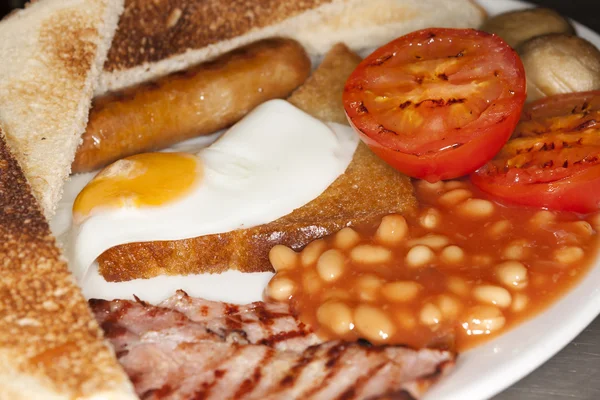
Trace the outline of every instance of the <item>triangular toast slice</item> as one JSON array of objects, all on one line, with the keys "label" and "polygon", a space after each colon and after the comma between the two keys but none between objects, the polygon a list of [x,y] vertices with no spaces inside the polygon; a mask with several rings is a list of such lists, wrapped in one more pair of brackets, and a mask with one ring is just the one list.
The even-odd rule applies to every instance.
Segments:
[{"label": "triangular toast slice", "polygon": [[[157,276],[161,274],[181,275],[210,272],[217,273],[232,269],[248,272],[271,271],[267,253],[275,244],[284,244],[298,250],[311,241],[337,231],[344,227],[369,223],[386,214],[415,212],[416,202],[410,180],[390,167],[370,151],[365,144],[360,143],[347,170],[317,198],[287,215],[270,223],[247,229],[183,240],[135,243],[118,246],[108,250],[99,257],[99,271],[108,281],[120,281]],[[342,105],[341,97],[345,80],[358,64],[361,59],[342,45],[337,45],[328,54],[321,65],[307,81],[288,100],[296,106],[321,119],[342,123],[346,121]]]},{"label": "triangular toast slice", "polygon": [[103,339],[102,333],[85,300],[69,271],[46,221],[26,179],[16,160],[12,155],[0,130],[0,338],[0,398],[13,400],[60,399],[91,399],[132,400],[136,398],[129,380],[118,363],[112,350]]},{"label": "triangular toast slice", "polygon": [[121,13],[123,9],[123,0],[38,0],[29,4],[25,9],[14,12],[0,22],[0,125],[14,154],[22,168],[47,218],[51,217],[62,194],[63,183],[69,178],[71,164],[87,123],[91,99]]}]

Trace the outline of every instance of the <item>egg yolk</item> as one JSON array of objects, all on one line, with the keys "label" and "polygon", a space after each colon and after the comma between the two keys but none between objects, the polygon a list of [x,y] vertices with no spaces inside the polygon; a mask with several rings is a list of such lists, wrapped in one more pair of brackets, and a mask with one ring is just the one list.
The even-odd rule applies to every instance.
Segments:
[{"label": "egg yolk", "polygon": [[187,194],[197,182],[201,180],[202,172],[200,160],[193,155],[182,153],[144,153],[125,158],[114,163],[105,168],[91,181],[84,188],[77,197],[73,206],[74,223],[80,223],[98,209],[130,207],[159,206],[176,200]]}]

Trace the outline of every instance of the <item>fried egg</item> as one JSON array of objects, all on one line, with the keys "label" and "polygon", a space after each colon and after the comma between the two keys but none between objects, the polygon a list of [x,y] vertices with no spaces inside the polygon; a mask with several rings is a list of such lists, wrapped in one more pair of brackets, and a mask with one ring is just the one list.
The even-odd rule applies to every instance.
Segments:
[{"label": "fried egg", "polygon": [[111,247],[132,242],[177,240],[247,228],[270,222],[286,215],[316,198],[340,175],[344,172],[351,161],[359,139],[350,127],[334,123],[325,123],[303,112],[284,100],[271,100],[258,107],[207,147],[195,153],[170,152],[148,153],[125,158],[107,167],[95,176],[77,195],[72,208],[72,224],[67,236],[66,253],[76,278],[82,281],[96,258]]}]

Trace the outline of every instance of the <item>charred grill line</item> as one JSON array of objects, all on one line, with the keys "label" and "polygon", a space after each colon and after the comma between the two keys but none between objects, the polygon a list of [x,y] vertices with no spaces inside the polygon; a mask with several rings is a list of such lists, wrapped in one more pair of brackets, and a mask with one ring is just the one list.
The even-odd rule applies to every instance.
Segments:
[{"label": "charred grill line", "polygon": [[386,128],[382,125],[379,125],[378,130],[379,128],[378,133],[381,134],[393,134],[397,136],[398,135],[397,132],[390,130]]},{"label": "charred grill line", "polygon": [[382,362],[373,367],[368,370],[365,374],[358,378],[354,385],[349,387],[347,390],[338,396],[337,400],[349,400],[353,399],[360,390],[365,384],[369,382],[372,377],[376,376],[377,373],[389,363],[387,362]]},{"label": "charred grill line", "polygon": [[369,65],[371,66],[379,66],[383,64],[391,58],[393,57],[393,54],[388,54],[390,55],[386,55],[375,60]]},{"label": "charred grill line", "polygon": [[309,397],[313,395],[323,388],[334,377],[339,373],[340,369],[338,362],[340,358],[344,355],[348,347],[348,343],[341,342],[334,346],[328,350],[326,356],[328,359],[325,365],[328,370],[326,375],[318,382],[302,394],[302,397]]},{"label": "charred grill line", "polygon": [[580,131],[596,126],[597,122],[595,119],[591,119],[589,120],[584,122],[573,129],[575,131]]}]

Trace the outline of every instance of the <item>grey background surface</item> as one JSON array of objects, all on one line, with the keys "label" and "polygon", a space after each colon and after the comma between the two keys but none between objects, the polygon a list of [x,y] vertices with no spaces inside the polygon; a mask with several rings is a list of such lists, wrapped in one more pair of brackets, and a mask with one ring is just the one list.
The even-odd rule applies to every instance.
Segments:
[{"label": "grey background surface", "polygon": [[[564,399],[575,400],[600,400],[600,318],[597,318],[590,326],[560,352],[542,366],[523,379],[493,398],[493,400],[560,400]],[[539,5],[550,7],[600,33],[600,0],[529,0]],[[0,16],[7,12],[13,7],[21,6],[25,1],[19,0],[0,0]]]}]

